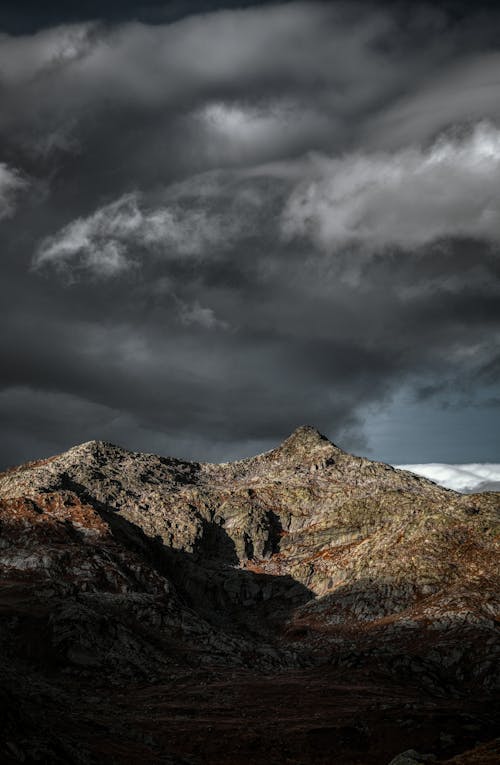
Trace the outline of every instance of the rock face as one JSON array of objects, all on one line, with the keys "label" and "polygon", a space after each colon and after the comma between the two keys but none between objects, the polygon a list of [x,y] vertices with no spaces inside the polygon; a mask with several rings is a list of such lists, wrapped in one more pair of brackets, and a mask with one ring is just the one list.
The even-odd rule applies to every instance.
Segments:
[{"label": "rock face", "polygon": [[441,761],[495,735],[495,698],[499,698],[498,643],[500,494],[459,495],[415,475],[345,453],[312,427],[301,427],[276,449],[250,459],[215,465],[134,453],[104,442],[88,442],[57,456],[0,474],[0,606],[5,617],[1,625],[5,721],[3,757],[5,761],[225,763],[235,765],[251,757],[271,763],[385,763],[403,750],[434,751]]}]

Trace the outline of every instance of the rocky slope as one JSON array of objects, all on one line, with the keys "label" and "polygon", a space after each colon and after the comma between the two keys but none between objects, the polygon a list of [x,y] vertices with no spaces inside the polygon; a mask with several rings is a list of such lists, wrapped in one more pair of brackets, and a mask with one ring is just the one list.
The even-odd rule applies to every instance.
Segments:
[{"label": "rocky slope", "polygon": [[0,474],[0,591],[4,725],[2,755],[5,761],[243,763],[250,758],[267,763],[384,763],[409,746],[445,760],[497,734],[499,574],[500,494],[460,495],[407,472],[347,454],[312,428],[302,427],[272,452],[232,463],[211,465],[130,452],[104,442],[88,442],[57,456]]}]

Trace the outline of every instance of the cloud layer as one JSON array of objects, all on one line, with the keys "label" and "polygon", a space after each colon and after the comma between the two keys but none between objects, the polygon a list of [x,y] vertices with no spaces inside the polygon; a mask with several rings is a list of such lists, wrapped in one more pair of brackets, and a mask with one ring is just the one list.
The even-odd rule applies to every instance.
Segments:
[{"label": "cloud layer", "polygon": [[[411,252],[448,238],[469,238],[491,243],[500,243],[500,199],[496,191],[500,185],[500,130],[488,122],[476,124],[462,136],[442,135],[427,149],[409,148],[392,153],[348,154],[338,159],[316,154],[304,160],[259,166],[250,172],[233,170],[215,175],[211,172],[164,190],[165,204],[148,208],[138,193],[127,194],[99,209],[87,218],[79,218],[42,242],[34,259],[35,266],[53,264],[62,268],[89,271],[104,277],[113,276],[137,264],[139,255],[157,254],[165,259],[180,259],[194,255],[212,257],[214,250],[228,249],[247,236],[249,218],[253,225],[253,233],[262,239],[283,237],[287,241],[299,237],[307,247],[334,254],[347,246],[375,256],[388,248]],[[252,131],[253,125],[246,126],[241,112],[229,116],[228,130]],[[261,213],[265,202],[273,200],[276,205],[276,218],[272,223]],[[266,184],[267,201],[261,189],[263,180]],[[235,197],[241,202],[236,210]]]},{"label": "cloud layer", "polygon": [[500,491],[500,464],[474,464],[452,465],[432,463],[417,465],[397,465],[398,468],[410,471],[427,478],[447,488],[464,493],[469,493],[485,491]]},{"label": "cloud layer", "polygon": [[[488,404],[488,429],[497,429],[500,331],[499,258],[500,106],[495,92],[500,70],[494,15],[464,7],[458,16],[431,5],[295,2],[230,9],[198,0],[195,13],[156,14],[152,24],[125,2],[115,14],[78,23],[56,23],[0,36],[0,237],[8,330],[0,340],[3,363],[0,406],[5,441],[0,460],[9,464],[99,436],[130,446],[201,458],[232,458],[272,447],[300,423],[313,423],[345,447],[386,459],[373,437],[367,410],[384,412],[391,460],[425,462],[426,453],[411,449],[393,405],[399,390],[411,391],[413,417],[421,421],[431,406],[454,407],[472,417]],[[479,428],[467,437],[459,416],[448,435],[455,448],[431,458],[450,462],[500,459],[500,454],[483,455]]]}]

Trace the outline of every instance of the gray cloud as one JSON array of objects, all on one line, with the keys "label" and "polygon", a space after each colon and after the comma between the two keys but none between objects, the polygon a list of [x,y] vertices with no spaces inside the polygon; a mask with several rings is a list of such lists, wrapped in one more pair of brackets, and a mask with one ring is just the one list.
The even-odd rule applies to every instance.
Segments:
[{"label": "gray cloud", "polygon": [[0,163],[0,219],[11,216],[14,212],[17,197],[20,192],[27,188],[29,182],[21,174],[4,163]]},{"label": "gray cloud", "polygon": [[378,115],[367,127],[366,139],[370,142],[376,142],[383,147],[392,146],[402,146],[415,141],[428,141],[438,132],[451,125],[482,120],[486,115],[497,122],[500,118],[500,107],[496,96],[500,80],[500,55],[497,50],[478,54],[464,54],[464,60],[452,62],[429,81],[419,83],[414,93],[406,93],[400,98],[386,111]]},{"label": "gray cloud", "polygon": [[[148,166],[152,161],[163,174],[174,166],[178,171],[267,160],[312,148],[338,147],[350,143],[363,124],[356,119],[360,113],[370,115],[405,91],[409,80],[422,78],[428,70],[450,59],[450,51],[461,44],[460,34],[450,32],[450,43],[445,46],[438,42],[436,11],[409,14],[404,23],[418,42],[427,35],[427,57],[407,43],[400,20],[388,11],[358,4],[289,3],[189,17],[171,24],[151,26],[134,22],[106,27],[95,22],[44,29],[33,35],[0,37],[3,109],[0,126],[8,140],[37,154],[82,152],[94,171],[89,144],[95,136],[100,163],[105,156],[110,164],[122,164],[129,130],[139,131],[148,139],[134,146],[134,157],[127,155],[128,169],[135,182],[152,171]],[[119,136],[114,128],[118,120],[124,136]]]},{"label": "gray cloud", "polygon": [[[328,253],[350,246],[359,247],[365,253],[376,254],[388,247],[411,251],[450,237],[468,237],[497,243],[500,239],[500,205],[496,192],[500,182],[500,132],[492,123],[480,122],[462,136],[443,134],[427,148],[409,147],[393,153],[349,154],[336,158],[315,154],[308,159],[268,165],[249,171],[205,174],[165,189],[163,205],[148,208],[137,193],[127,194],[99,209],[87,218],[74,221],[42,242],[34,259],[35,266],[54,264],[62,269],[85,270],[104,277],[110,277],[136,265],[138,254],[154,254],[166,259],[190,257],[215,257],[248,236],[249,221],[254,234],[262,238],[279,237],[278,224],[262,214],[263,205],[275,200],[284,240],[300,237]],[[241,112],[230,117],[231,129],[246,130]],[[262,191],[262,180],[267,184],[266,192]],[[248,130],[251,134],[254,126],[251,120]]]},{"label": "gray cloud", "polygon": [[[425,441],[412,441],[393,403],[401,389],[414,391],[413,419],[420,422],[431,408],[461,397],[469,414],[498,384],[497,346],[500,333],[498,234],[499,139],[497,105],[485,78],[496,71],[492,26],[470,12],[457,20],[429,6],[400,10],[368,4],[287,3],[191,16],[172,23],[88,23],[49,27],[30,35],[0,37],[1,94],[0,147],[7,166],[44,189],[2,220],[0,232],[8,330],[0,340],[3,363],[0,409],[5,439],[0,458],[5,463],[41,455],[96,436],[132,447],[222,460],[271,447],[300,422],[315,424],[345,446],[416,463],[425,460]],[[459,438],[460,416],[450,428],[448,453],[432,455],[436,461],[498,460],[500,455],[474,456],[488,440],[480,431],[495,428],[494,405],[469,440]],[[384,419],[387,449],[378,451],[368,410],[398,414]],[[455,82],[481,83],[480,95],[468,86],[456,110]]]}]

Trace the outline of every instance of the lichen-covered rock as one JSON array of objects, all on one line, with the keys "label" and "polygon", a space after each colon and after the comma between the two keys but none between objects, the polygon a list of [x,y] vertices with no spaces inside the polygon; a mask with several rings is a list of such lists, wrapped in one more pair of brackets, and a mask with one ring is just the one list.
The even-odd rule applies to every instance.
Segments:
[{"label": "lichen-covered rock", "polygon": [[160,539],[166,547],[193,556],[201,561],[216,560],[276,577],[290,576],[310,592],[310,602],[292,617],[297,626],[315,628],[320,624],[408,630],[416,626],[439,633],[471,627],[489,632],[500,614],[498,566],[499,494],[462,496],[409,473],[347,454],[311,427],[298,428],[279,448],[253,458],[217,465],[184,462],[180,460],[130,452],[102,442],[88,442],[60,456],[16,469],[0,477],[0,496],[11,497],[70,491],[94,507],[101,506],[139,527],[147,537]]}]

